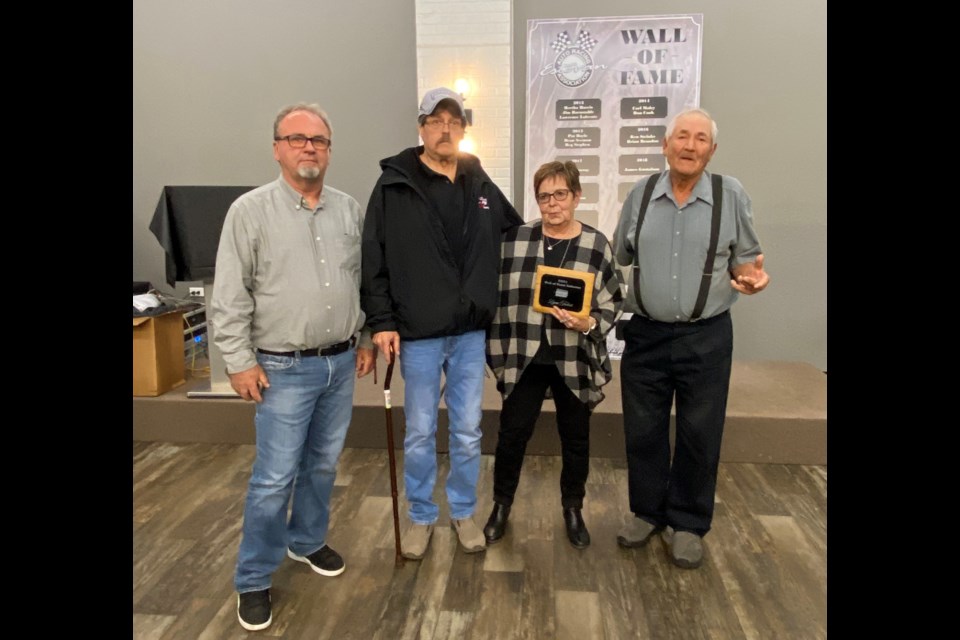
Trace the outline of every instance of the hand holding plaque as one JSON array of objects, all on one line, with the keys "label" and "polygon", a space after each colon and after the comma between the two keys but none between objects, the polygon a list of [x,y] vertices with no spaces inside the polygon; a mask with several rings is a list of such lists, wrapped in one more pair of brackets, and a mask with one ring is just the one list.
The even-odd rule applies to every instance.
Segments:
[{"label": "hand holding plaque", "polygon": [[566,310],[569,314],[583,318],[587,317],[590,313],[595,277],[593,273],[582,271],[538,265],[535,273],[533,309],[542,313],[550,313],[551,307],[556,307]]}]

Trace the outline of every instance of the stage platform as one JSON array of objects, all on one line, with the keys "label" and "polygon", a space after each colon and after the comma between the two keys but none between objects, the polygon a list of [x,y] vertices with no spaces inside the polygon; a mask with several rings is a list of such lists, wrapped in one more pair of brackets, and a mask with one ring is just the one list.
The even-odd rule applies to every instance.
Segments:
[{"label": "stage platform", "polygon": [[[771,361],[734,361],[721,457],[722,462],[735,462],[827,465],[827,375],[808,363]],[[133,397],[133,441],[254,443],[253,405],[238,398],[188,397],[188,392],[210,385],[207,379],[188,376],[186,383],[158,397]],[[370,375],[356,382],[354,415],[345,446],[357,448],[384,448],[386,444],[386,419],[382,387],[385,368],[380,360],[377,386]],[[613,361],[614,379],[604,389],[607,397],[596,409],[591,420],[591,456],[625,458],[620,388],[619,361]],[[546,401],[526,453],[530,455],[560,455],[553,400]],[[482,452],[491,455],[495,450],[501,401],[489,368],[483,397]],[[395,444],[402,448],[403,426],[403,381],[397,366],[391,385]],[[446,408],[441,402],[437,450],[446,451],[448,438]]]}]

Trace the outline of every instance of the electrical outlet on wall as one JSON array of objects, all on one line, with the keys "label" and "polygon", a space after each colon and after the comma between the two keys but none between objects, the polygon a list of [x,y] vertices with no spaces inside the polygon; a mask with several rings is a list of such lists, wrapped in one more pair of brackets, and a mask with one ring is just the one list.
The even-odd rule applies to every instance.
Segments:
[{"label": "electrical outlet on wall", "polygon": [[205,297],[204,287],[189,287],[189,297]]}]

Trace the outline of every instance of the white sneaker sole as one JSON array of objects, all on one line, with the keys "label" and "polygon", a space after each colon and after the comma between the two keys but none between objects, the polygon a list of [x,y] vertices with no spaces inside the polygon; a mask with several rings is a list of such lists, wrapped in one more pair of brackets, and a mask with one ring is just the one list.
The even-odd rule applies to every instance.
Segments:
[{"label": "white sneaker sole", "polygon": [[345,565],[339,569],[331,571],[322,569],[312,564],[308,558],[294,554],[288,547],[287,552],[288,557],[296,561],[304,563],[311,567],[312,570],[321,575],[329,577],[334,577],[342,574],[345,570]]},{"label": "white sneaker sole", "polygon": [[251,624],[244,621],[239,612],[240,604],[239,597],[238,595],[237,606],[237,614],[239,622],[243,628],[249,631],[255,631],[262,630],[270,626],[272,622],[272,610],[270,616],[266,622],[261,624]]}]

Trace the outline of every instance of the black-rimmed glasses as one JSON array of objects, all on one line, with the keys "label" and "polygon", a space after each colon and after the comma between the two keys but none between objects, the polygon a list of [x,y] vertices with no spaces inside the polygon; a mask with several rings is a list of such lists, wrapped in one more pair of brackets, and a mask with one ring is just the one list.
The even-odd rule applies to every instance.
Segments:
[{"label": "black-rimmed glasses", "polygon": [[557,202],[565,202],[570,193],[570,189],[560,189],[550,193],[540,193],[536,195],[536,201],[540,204],[547,204],[552,196]]},{"label": "black-rimmed glasses", "polygon": [[277,137],[273,139],[277,141],[286,140],[291,147],[297,149],[304,148],[308,140],[312,143],[315,149],[320,150],[327,150],[330,146],[331,140],[323,136],[318,136],[308,137],[301,134],[294,134],[285,136]]}]

